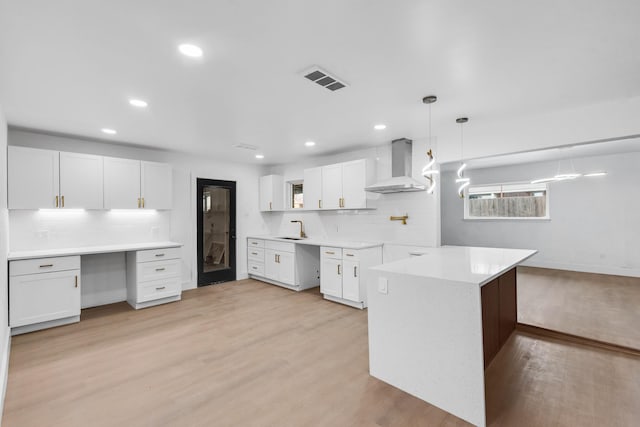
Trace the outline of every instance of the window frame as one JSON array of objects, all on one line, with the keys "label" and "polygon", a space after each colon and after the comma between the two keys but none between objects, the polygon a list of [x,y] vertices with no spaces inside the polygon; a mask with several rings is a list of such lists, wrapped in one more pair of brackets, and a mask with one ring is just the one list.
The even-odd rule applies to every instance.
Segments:
[{"label": "window frame", "polygon": [[[287,181],[287,205],[285,210],[296,211],[300,211],[304,210],[304,180],[293,180]],[[299,208],[294,208],[293,205],[294,192],[293,188],[297,185],[302,185],[303,206]]]},{"label": "window frame", "polygon": [[[463,220],[468,221],[551,221],[551,210],[550,195],[551,191],[548,183],[531,184],[530,182],[509,182],[507,183],[499,183],[489,184],[471,185],[464,190],[464,205]],[[478,217],[469,215],[469,190],[478,188],[482,189],[486,188],[487,191],[493,187],[504,187],[508,186],[517,187],[515,186],[526,187],[532,187],[529,190],[525,189],[522,191],[531,191],[544,188],[546,196],[546,212],[545,216],[537,217]]]}]

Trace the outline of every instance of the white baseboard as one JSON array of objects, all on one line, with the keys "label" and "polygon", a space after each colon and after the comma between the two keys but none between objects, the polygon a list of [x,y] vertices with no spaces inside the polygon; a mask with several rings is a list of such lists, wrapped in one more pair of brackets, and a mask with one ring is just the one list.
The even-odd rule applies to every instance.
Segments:
[{"label": "white baseboard", "polygon": [[82,309],[100,306],[119,302],[126,301],[127,297],[127,291],[125,287],[121,289],[115,289],[102,292],[98,293],[94,293],[82,295],[82,300],[81,307]]},{"label": "white baseboard", "polygon": [[11,339],[10,329],[7,326],[5,333],[5,339],[2,345],[2,351],[0,355],[0,378],[1,384],[0,407],[0,427],[2,423],[2,418],[7,387],[10,355]]},{"label": "white baseboard", "polygon": [[524,266],[572,271],[588,273],[611,275],[634,277],[640,277],[640,269],[632,269],[606,266],[596,265],[571,264],[567,263],[560,263],[542,260],[536,260],[535,258],[525,261],[520,265]]}]

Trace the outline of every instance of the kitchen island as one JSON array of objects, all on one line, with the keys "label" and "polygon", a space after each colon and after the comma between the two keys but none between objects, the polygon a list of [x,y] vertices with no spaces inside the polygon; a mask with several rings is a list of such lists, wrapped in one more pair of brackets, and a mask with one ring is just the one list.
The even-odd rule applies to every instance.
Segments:
[{"label": "kitchen island", "polygon": [[484,369],[498,352],[515,328],[517,308],[515,267],[538,251],[531,250],[445,246],[425,250],[423,255],[371,268],[367,285],[368,305],[370,371],[371,375],[478,426],[486,426]]}]

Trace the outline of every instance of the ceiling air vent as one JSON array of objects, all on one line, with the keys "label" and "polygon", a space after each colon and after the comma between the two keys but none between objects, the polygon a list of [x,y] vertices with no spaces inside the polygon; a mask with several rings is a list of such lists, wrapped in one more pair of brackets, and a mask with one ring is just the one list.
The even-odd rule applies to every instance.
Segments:
[{"label": "ceiling air vent", "polygon": [[347,86],[347,84],[336,77],[316,66],[306,70],[301,74],[309,80],[329,90],[334,91],[341,89]]},{"label": "ceiling air vent", "polygon": [[241,144],[237,144],[233,145],[234,148],[247,150],[256,151],[258,147],[252,145],[239,143]]}]

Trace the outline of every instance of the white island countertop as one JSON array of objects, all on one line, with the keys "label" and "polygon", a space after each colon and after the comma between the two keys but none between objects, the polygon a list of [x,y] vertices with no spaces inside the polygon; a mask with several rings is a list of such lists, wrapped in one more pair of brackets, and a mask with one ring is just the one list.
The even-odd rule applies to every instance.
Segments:
[{"label": "white island countertop", "polygon": [[315,246],[323,246],[338,247],[348,249],[364,249],[383,246],[383,242],[360,242],[348,241],[334,240],[319,238],[315,238],[289,239],[281,237],[271,236],[247,236],[251,239],[256,239],[276,241]]},{"label": "white island countertop", "polygon": [[482,286],[508,270],[514,267],[537,253],[537,250],[455,246],[441,246],[443,247],[425,248],[421,256],[414,257],[376,266],[372,270],[383,272],[404,274],[411,276],[430,278],[455,282],[462,282]]},{"label": "white island countertop", "polygon": [[7,259],[11,261],[27,259],[63,256],[82,255],[119,252],[167,248],[174,248],[184,246],[180,243],[167,241],[161,242],[129,243],[94,246],[73,247],[65,248],[43,249],[23,251],[17,251],[9,252]]}]

